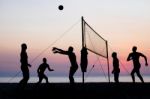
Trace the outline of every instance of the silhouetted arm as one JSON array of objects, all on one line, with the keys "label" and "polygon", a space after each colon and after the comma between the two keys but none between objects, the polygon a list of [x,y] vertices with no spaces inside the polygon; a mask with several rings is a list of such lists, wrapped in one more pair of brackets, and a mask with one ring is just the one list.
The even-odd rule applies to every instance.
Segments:
[{"label": "silhouetted arm", "polygon": [[40,71],[40,65],[37,70],[37,73],[41,72]]},{"label": "silhouetted arm", "polygon": [[49,71],[54,71],[53,68],[52,70],[48,64],[48,67],[47,67]]},{"label": "silhouetted arm", "polygon": [[114,72],[114,68],[112,71],[112,75]]},{"label": "silhouetted arm", "polygon": [[144,57],[145,61],[145,65],[148,66],[147,58],[144,54],[140,53],[140,56]]},{"label": "silhouetted arm", "polygon": [[29,64],[28,64],[29,67],[33,66]]},{"label": "silhouetted arm", "polygon": [[28,67],[32,67],[31,66],[28,62],[28,56],[26,52],[22,51],[20,55],[21,58],[20,61],[22,64],[26,64]]},{"label": "silhouetted arm", "polygon": [[130,53],[127,59],[127,61],[133,60],[132,59],[132,57]]},{"label": "silhouetted arm", "polygon": [[58,53],[66,55],[68,55],[68,51],[64,51],[64,50],[54,47],[52,48],[54,49],[52,49],[54,53]]}]

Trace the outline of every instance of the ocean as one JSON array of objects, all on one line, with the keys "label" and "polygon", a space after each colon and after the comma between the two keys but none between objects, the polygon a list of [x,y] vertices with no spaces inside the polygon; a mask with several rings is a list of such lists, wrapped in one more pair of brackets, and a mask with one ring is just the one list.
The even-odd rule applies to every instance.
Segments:
[{"label": "ocean", "polygon": [[[49,82],[52,83],[69,83],[69,78],[67,77],[48,77]],[[0,83],[17,83],[23,78],[21,77],[14,77],[16,78],[8,77],[0,77]],[[93,77],[89,77],[85,78],[85,82],[108,82],[108,78],[106,78],[102,76],[95,77],[95,76]],[[132,82],[132,80],[130,76],[120,76],[119,81],[122,82]],[[30,83],[34,83],[38,82],[38,77],[30,77],[29,82]],[[79,83],[82,82],[82,77],[74,77],[76,83],[77,82]],[[143,76],[144,81],[146,82],[150,82],[150,77],[148,76]],[[140,82],[139,78],[137,78],[137,75],[135,78],[136,82]],[[114,82],[114,78],[112,77],[110,77],[110,81],[113,82]],[[45,83],[45,79],[43,79],[42,83]]]}]

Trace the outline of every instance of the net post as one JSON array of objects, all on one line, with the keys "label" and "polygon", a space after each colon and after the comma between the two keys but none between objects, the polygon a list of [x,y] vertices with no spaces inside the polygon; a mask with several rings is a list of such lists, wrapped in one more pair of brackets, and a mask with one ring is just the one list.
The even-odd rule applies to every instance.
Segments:
[{"label": "net post", "polygon": [[[82,31],[82,49],[84,46],[84,22],[83,24],[84,19],[82,15],[81,19],[81,23]],[[82,72],[82,82],[84,85],[84,72]]]},{"label": "net post", "polygon": [[83,24],[84,19],[82,15],[81,19],[81,23],[82,31],[82,47],[84,47],[84,22]]},{"label": "net post", "polygon": [[109,63],[108,50],[108,42],[106,40],[106,45],[107,55],[107,59],[108,71],[108,80],[110,84],[110,68]]},{"label": "net post", "polygon": [[82,82],[84,85],[84,72],[82,72]]}]

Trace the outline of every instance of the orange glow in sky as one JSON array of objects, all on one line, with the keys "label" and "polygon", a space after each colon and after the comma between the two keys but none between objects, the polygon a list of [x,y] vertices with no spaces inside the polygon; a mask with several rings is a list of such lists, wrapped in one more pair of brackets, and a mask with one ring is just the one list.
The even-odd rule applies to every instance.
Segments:
[{"label": "orange glow in sky", "polygon": [[[48,62],[56,71],[56,73],[50,75],[56,75],[60,72],[67,73],[70,65],[69,60],[67,56],[57,55],[53,54],[51,50],[55,46],[67,50],[70,45],[74,47],[74,50],[77,56],[78,65],[80,62],[80,51],[82,43],[81,34],[81,16],[84,16],[84,18],[88,23],[96,31],[104,38],[108,41],[110,65],[112,71],[112,61],[111,54],[114,50],[118,53],[119,59],[128,71],[131,72],[132,68],[132,62],[127,62],[126,59],[128,55],[132,50],[132,46],[137,46],[139,51],[146,55],[148,59],[148,63],[150,64],[150,38],[150,1],[148,0],[68,0],[32,0],[27,0],[23,1],[19,0],[0,0],[0,14],[1,12],[0,21],[0,47],[0,76],[7,74],[7,70],[12,72],[20,70],[20,45],[25,42],[28,46],[27,52],[29,57],[29,62],[32,62],[31,75],[36,75],[36,70],[41,63],[43,57],[48,58]],[[89,52],[89,64],[88,71],[91,67],[96,60],[96,56]],[[141,71],[144,74],[149,74],[150,72],[149,67],[145,68],[145,63],[143,59],[141,59],[142,68]],[[102,59],[101,62],[106,72],[107,72],[106,63],[105,59]],[[58,8],[59,3],[64,5],[64,10],[60,11],[59,12]],[[49,46],[50,47],[46,50],[33,62],[31,61],[37,56],[45,49]],[[123,74],[127,74],[124,67],[120,67]],[[97,72],[101,72],[99,67],[97,64],[97,69],[93,69]],[[67,31],[73,24],[75,25],[71,30]],[[64,34],[60,39],[59,37],[64,33]],[[79,68],[78,72],[81,72]]]}]

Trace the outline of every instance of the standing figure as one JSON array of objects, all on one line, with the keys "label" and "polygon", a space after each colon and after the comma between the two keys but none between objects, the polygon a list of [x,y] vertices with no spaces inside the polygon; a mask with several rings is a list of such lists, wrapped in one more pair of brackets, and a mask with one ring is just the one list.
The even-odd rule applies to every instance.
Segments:
[{"label": "standing figure", "polygon": [[29,65],[28,62],[28,56],[26,50],[27,50],[27,46],[24,42],[21,46],[21,55],[20,53],[21,60],[20,58],[21,66],[21,70],[23,74],[23,78],[20,82],[21,85],[26,86],[27,83],[29,79],[29,71],[28,66],[31,67],[30,63]]},{"label": "standing figure", "polygon": [[48,83],[48,78],[44,73],[44,72],[46,69],[47,67],[49,71],[55,71],[49,67],[49,64],[47,64],[47,59],[45,58],[43,58],[43,62],[39,67],[37,70],[38,76],[39,76],[39,80],[38,84],[42,82],[43,78],[47,81],[45,82]]},{"label": "standing figure", "polygon": [[86,72],[87,70],[88,61],[87,54],[88,56],[87,48],[85,47],[83,47],[81,51],[81,64],[80,62],[82,72]]},{"label": "standing figure", "polygon": [[69,76],[70,83],[73,84],[74,82],[74,78],[73,77],[78,68],[78,65],[76,60],[76,56],[74,52],[73,51],[73,47],[70,46],[68,49],[68,51],[63,50],[55,47],[53,47],[53,53],[59,53],[64,55],[68,55],[71,65],[70,67]]},{"label": "standing figure", "polygon": [[115,83],[119,83],[119,75],[120,71],[119,66],[119,61],[117,57],[117,53],[115,52],[112,53],[113,63],[113,68],[112,72],[114,75],[114,79]]},{"label": "standing figure", "polygon": [[135,78],[134,74],[135,72],[140,79],[143,84],[144,82],[144,81],[140,73],[140,69],[141,65],[139,61],[140,56],[143,57],[144,57],[145,61],[145,65],[148,66],[147,60],[146,56],[139,52],[136,52],[137,48],[135,45],[132,49],[133,52],[128,55],[127,61],[128,61],[132,60],[133,62],[133,67],[134,65],[132,72],[131,71],[131,76],[134,84],[135,80]]}]

